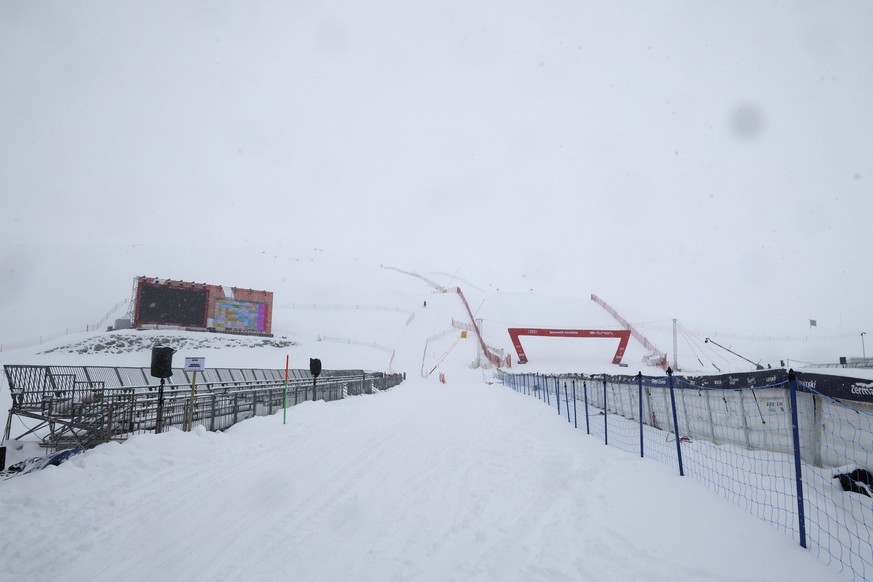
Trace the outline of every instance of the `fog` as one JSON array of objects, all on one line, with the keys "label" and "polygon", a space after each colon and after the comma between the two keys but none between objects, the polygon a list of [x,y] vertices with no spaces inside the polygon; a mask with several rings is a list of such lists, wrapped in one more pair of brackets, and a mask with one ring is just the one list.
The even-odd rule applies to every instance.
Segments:
[{"label": "fog", "polygon": [[[0,10],[0,314],[52,308],[27,289],[54,283],[45,259],[63,247],[80,284],[106,269],[96,249],[171,249],[176,256],[196,258],[201,248],[316,249],[381,264],[453,273],[476,284],[585,297],[594,292],[648,319],[671,317],[699,320],[733,329],[801,333],[812,319],[831,334],[873,330],[870,217],[873,213],[873,65],[872,6],[865,2],[704,3],[564,2],[441,2],[433,4],[335,2],[39,2],[1,0]],[[157,262],[130,261],[121,267],[110,297],[125,298],[134,274],[168,276]],[[235,279],[233,267],[217,265],[202,276],[213,282],[256,286]],[[82,324],[113,304],[107,301],[83,311]],[[68,302],[87,304],[87,288]]]}]

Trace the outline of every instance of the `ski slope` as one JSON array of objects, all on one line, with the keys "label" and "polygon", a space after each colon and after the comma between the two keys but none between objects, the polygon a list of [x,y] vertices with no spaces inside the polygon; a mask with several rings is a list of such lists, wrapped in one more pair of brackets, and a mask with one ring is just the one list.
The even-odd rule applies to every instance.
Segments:
[{"label": "ski slope", "polygon": [[[437,292],[417,278],[331,256],[318,256],[295,272],[300,302],[277,301],[274,330],[295,343],[287,349],[226,344],[223,337],[203,345],[204,333],[166,331],[122,332],[148,341],[164,334],[186,335],[197,348],[174,356],[206,356],[207,366],[281,367],[288,352],[293,366],[302,367],[309,357],[320,357],[327,367],[386,370],[392,349],[394,370],[407,372],[407,381],[387,393],[293,406],[284,425],[281,414],[247,420],[223,433],[173,431],[100,446],[62,465],[0,482],[4,522],[0,538],[0,580],[241,580],[484,580],[837,580],[836,576],[788,537],[664,466],[605,446],[571,426],[538,401],[492,383],[491,372],[471,367],[476,359],[476,341],[462,338],[451,322],[466,317],[457,294]],[[487,282],[467,294],[473,309],[486,314],[485,340],[498,344],[507,323],[528,322],[606,325],[606,316],[587,300],[482,292]],[[48,346],[1,354],[3,363],[60,363],[102,365],[148,365],[146,349],[118,354],[80,352],[83,340],[96,341],[106,333],[68,335]],[[613,346],[571,341],[529,344],[529,354],[545,368],[609,370]],[[30,441],[9,443],[10,463],[38,451]],[[626,357],[637,364],[645,351],[633,344]],[[333,277],[334,285],[308,284]],[[354,287],[336,283],[354,277]]]},{"label": "ski slope", "polygon": [[[141,275],[274,291],[274,334],[293,345],[281,348],[192,344],[174,357],[204,356],[209,367],[304,367],[315,356],[328,368],[406,371],[409,381],[383,395],[295,407],[286,426],[275,417],[252,419],[222,434],[172,432],[99,447],[62,466],[0,482],[0,580],[684,580],[828,580],[828,572],[787,538],[670,471],[588,440],[540,404],[488,383],[488,372],[474,368],[476,342],[460,338],[452,322],[467,317],[458,299],[392,267],[464,289],[489,345],[513,353],[506,327],[616,327],[588,297],[597,292],[666,352],[671,351],[673,317],[687,328],[676,349],[682,371],[749,370],[750,364],[700,344],[708,336],[761,364],[831,361],[864,353],[862,330],[871,330],[869,248],[873,155],[871,3],[823,3],[441,2],[432,4],[328,2],[9,2],[0,6],[0,216],[0,364],[148,365],[148,348],[113,354],[97,348],[103,329],[126,310],[106,311],[130,296],[132,278]],[[641,364],[646,351],[632,341],[620,371],[610,364],[611,343],[527,338],[528,372],[657,372]],[[10,464],[39,452],[33,441],[7,442]],[[9,387],[0,378],[0,412],[10,407]],[[145,341],[158,341],[160,332],[124,332]],[[14,418],[14,435],[28,429]]]},{"label": "ski slope", "polygon": [[311,581],[700,580],[821,581],[839,579],[786,536],[664,466],[617,451],[573,429],[546,406],[458,368],[446,384],[415,378],[388,392],[331,403],[307,403],[290,409],[286,426],[281,414],[248,420],[221,434],[201,430],[136,437],[125,443],[100,446],[62,465],[0,483],[5,524],[0,535],[0,580],[289,580]]}]

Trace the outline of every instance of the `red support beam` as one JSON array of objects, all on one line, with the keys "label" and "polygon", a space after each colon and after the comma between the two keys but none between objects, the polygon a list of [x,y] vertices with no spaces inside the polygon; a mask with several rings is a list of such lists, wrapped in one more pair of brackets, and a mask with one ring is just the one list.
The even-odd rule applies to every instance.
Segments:
[{"label": "red support beam", "polygon": [[620,364],[628,344],[631,333],[629,330],[592,330],[570,329],[524,328],[508,328],[508,332],[519,358],[519,364],[527,363],[527,359],[520,340],[520,336],[557,337],[602,338],[619,338],[619,344],[612,362],[614,364]]}]

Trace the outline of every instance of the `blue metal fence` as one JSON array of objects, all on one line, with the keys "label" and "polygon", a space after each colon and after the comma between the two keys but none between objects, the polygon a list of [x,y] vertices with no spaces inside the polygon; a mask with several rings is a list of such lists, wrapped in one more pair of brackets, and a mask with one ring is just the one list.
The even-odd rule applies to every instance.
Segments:
[{"label": "blue metal fence", "polygon": [[517,391],[535,396],[556,409],[560,416],[606,444],[673,466],[679,474],[691,477],[793,537],[801,545],[852,580],[873,580],[873,404],[855,401],[843,401],[816,389],[815,382],[781,370],[763,373],[700,378],[673,376],[658,377],[569,374],[559,375],[499,373],[503,384]]}]

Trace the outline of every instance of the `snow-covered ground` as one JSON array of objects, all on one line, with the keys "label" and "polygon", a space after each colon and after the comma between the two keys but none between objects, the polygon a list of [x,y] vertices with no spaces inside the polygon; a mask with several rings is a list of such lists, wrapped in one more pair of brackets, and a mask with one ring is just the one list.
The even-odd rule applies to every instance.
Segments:
[{"label": "snow-covered ground", "polygon": [[390,392],[329,403],[307,403],[291,409],[285,426],[281,414],[248,420],[223,433],[175,432],[101,446],[62,465],[1,483],[0,498],[4,511],[1,578],[11,580],[241,580],[483,580],[725,580],[835,580],[839,578],[784,535],[665,466],[608,447],[563,422],[545,405],[497,385],[485,384],[477,371],[449,370],[447,384],[415,377]]},{"label": "snow-covered ground", "polygon": [[[295,278],[301,290],[293,303],[277,296],[276,338],[292,345],[262,345],[248,338],[235,345],[225,336],[165,331],[75,334],[38,347],[2,353],[2,362],[147,366],[150,340],[175,335],[186,344],[175,357],[205,356],[209,366],[282,368],[285,353],[298,368],[317,356],[329,367],[387,370],[393,353],[393,369],[407,372],[409,380],[388,392],[330,403],[305,403],[290,409],[286,426],[280,414],[248,420],[223,433],[184,432],[136,436],[123,444],[105,444],[58,466],[0,483],[0,500],[5,512],[0,548],[4,557],[0,578],[31,580],[191,579],[402,580],[823,580],[840,578],[787,536],[662,464],[608,447],[579,431],[538,401],[494,383],[490,371],[470,367],[476,359],[476,344],[452,328],[452,320],[466,320],[462,303],[455,293],[437,293],[419,278],[319,253]],[[487,283],[464,288],[474,310],[494,304],[484,326],[487,341],[498,345],[507,325],[525,321],[554,326],[566,319],[580,325],[609,326],[609,316],[586,299],[481,292]],[[610,363],[614,346],[559,340],[553,345],[535,341],[525,345],[534,365],[581,371],[622,371]],[[307,283],[331,277],[337,282],[352,276],[356,285],[328,285],[311,292]],[[10,463],[34,452],[32,444],[10,443]],[[633,342],[625,359],[640,365],[645,350]],[[21,420],[14,419],[13,433],[22,431]],[[8,408],[9,394],[4,385],[3,405]]]},{"label": "snow-covered ground", "polygon": [[[705,342],[708,337],[761,365],[803,365],[873,352],[860,332],[871,330],[869,248],[873,148],[871,3],[757,3],[512,2],[364,3],[342,0],[286,2],[33,2],[6,0],[0,11],[0,363],[148,366],[150,344],[170,333],[181,346],[175,357],[202,356],[208,367],[304,367],[316,356],[327,368],[406,372],[410,380],[384,394],[296,407],[282,426],[276,417],[251,419],[222,434],[172,432],[99,447],[65,465],[0,483],[0,580],[202,579],[389,580],[826,580],[830,574],[790,539],[669,469],[588,440],[537,402],[487,382],[472,338],[461,339],[452,321],[468,321],[459,298],[403,271],[464,291],[490,345],[514,356],[507,327],[616,328],[617,324],[589,298],[596,292],[687,371],[749,370],[753,365]],[[274,291],[274,346],[167,330],[108,333],[102,330],[126,313],[133,278],[140,275]],[[642,362],[648,350],[631,341],[621,369],[609,363],[615,341],[524,339],[529,371],[661,373]],[[37,451],[29,441],[8,443],[10,464]],[[6,378],[0,379],[0,412],[10,407]],[[13,418],[13,435],[27,430],[27,422]]]}]

